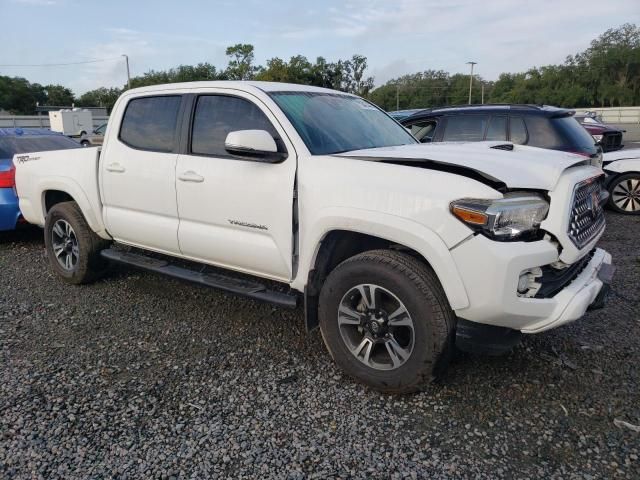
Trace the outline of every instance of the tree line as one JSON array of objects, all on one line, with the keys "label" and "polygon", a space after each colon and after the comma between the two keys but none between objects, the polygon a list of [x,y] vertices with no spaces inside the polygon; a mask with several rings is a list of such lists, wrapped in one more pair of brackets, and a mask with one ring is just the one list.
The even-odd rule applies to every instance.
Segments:
[{"label": "tree line", "polygon": [[[567,58],[563,64],[545,66],[518,73],[502,73],[496,81],[486,81],[482,77],[474,75],[474,87],[472,91],[472,103],[480,103],[484,92],[484,102],[499,103],[545,104],[567,107],[611,107],[640,105],[640,28],[633,24],[625,24],[618,28],[610,29],[592,41],[590,47],[582,52]],[[371,92],[370,99],[384,109],[431,107],[467,103],[469,92],[469,75],[459,74],[452,75],[443,71],[428,70],[396,78]]]},{"label": "tree line", "polygon": [[[257,80],[286,82],[319,86],[357,94],[365,97],[387,110],[399,108],[419,108],[467,103],[469,92],[469,74],[453,74],[440,70],[428,70],[395,78],[374,89],[374,78],[367,75],[367,57],[359,55],[331,62],[320,56],[314,62],[302,55],[296,55],[287,60],[276,57],[267,60],[265,65],[255,65],[254,46],[249,44],[238,44],[225,49],[228,60],[226,68],[220,69],[209,63],[182,65],[166,70],[153,70],[132,78],[129,84],[132,88],[163,83],[209,80]],[[567,107],[596,107],[640,105],[640,29],[634,24],[625,24],[618,28],[608,30],[593,41],[585,51],[569,56],[563,64],[538,67],[519,73],[502,73],[496,81],[487,81],[475,74],[472,102],[552,104]],[[103,106],[110,110],[118,97],[128,87],[98,88],[76,97],[70,89],[60,85],[40,85],[19,77],[0,76],[0,108],[15,114],[32,114],[37,104],[49,105]]]}]

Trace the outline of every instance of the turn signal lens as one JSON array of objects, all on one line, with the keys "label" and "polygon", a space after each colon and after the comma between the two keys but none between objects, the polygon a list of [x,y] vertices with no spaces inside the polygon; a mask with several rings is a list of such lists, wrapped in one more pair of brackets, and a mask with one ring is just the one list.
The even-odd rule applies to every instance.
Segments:
[{"label": "turn signal lens", "polygon": [[477,225],[486,225],[488,220],[488,216],[486,214],[471,210],[455,205],[452,208],[452,213],[461,220],[466,223]]}]

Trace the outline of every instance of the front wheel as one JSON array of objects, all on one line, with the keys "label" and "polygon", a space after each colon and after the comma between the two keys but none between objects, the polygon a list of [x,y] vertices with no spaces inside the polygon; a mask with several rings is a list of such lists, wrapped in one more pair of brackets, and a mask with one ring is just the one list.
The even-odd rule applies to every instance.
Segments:
[{"label": "front wheel", "polygon": [[432,270],[410,255],[396,251],[378,250],[363,253],[341,263],[327,278],[320,295],[320,326],[325,345],[338,365],[350,376],[380,391],[392,393],[407,393],[421,389],[444,372],[452,354],[455,319],[441,286]]},{"label": "front wheel", "polygon": [[78,205],[74,202],[63,202],[54,205],[48,213],[45,224],[45,246],[49,262],[54,271],[65,281],[72,284],[81,284],[88,283],[96,279],[106,269],[106,263],[100,256],[100,251],[108,246],[108,242],[97,236],[89,227]]},{"label": "front wheel", "polygon": [[609,206],[618,213],[640,215],[640,173],[636,173],[632,172],[618,176],[611,181],[609,188],[610,197],[609,200]]}]

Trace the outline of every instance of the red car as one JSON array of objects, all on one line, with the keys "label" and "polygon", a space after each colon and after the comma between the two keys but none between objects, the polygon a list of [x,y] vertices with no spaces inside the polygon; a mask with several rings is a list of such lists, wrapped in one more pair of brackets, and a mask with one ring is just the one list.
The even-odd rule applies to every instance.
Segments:
[{"label": "red car", "polygon": [[586,114],[578,114],[573,117],[593,136],[593,137],[597,143],[601,146],[604,152],[616,151],[622,149],[624,145],[622,143],[623,133],[626,131],[603,123],[593,114],[588,113]]}]

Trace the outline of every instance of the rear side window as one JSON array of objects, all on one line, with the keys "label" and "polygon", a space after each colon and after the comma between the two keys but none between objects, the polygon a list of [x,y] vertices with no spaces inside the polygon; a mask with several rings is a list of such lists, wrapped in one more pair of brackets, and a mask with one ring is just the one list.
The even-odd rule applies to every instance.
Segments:
[{"label": "rear side window", "polygon": [[198,97],[193,123],[191,146],[191,153],[196,154],[226,157],[230,155],[225,148],[225,141],[228,134],[233,131],[244,130],[267,130],[275,140],[278,136],[276,130],[266,116],[256,105],[249,101],[238,97],[213,95]]},{"label": "rear side window", "polygon": [[485,140],[502,141],[506,141],[507,137],[507,116],[493,116],[490,121]]},{"label": "rear side window", "polygon": [[488,115],[461,115],[448,117],[443,138],[443,141],[483,141],[485,132],[488,122]]},{"label": "rear side window", "polygon": [[510,140],[512,143],[519,144],[523,145],[527,143],[527,131],[522,117],[511,117],[510,122]]},{"label": "rear side window", "polygon": [[170,152],[174,150],[175,140],[177,134],[176,130],[181,100],[181,96],[161,96],[157,97],[144,97],[131,100],[127,105],[120,131],[120,139],[126,144],[134,148],[159,152]]}]

